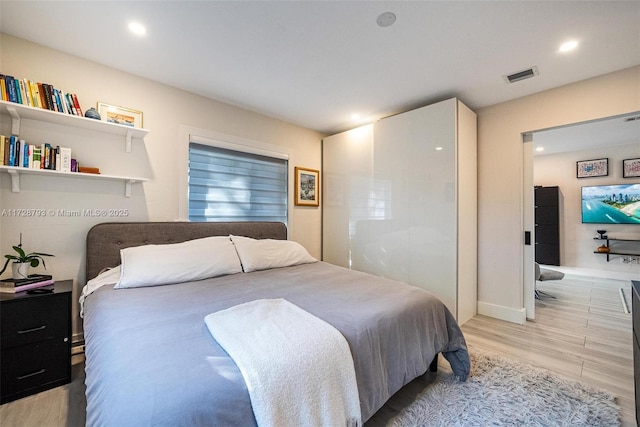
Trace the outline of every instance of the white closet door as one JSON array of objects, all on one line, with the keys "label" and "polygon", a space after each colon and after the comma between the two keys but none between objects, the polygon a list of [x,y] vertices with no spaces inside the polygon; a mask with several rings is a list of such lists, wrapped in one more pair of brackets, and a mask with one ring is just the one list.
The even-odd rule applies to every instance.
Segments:
[{"label": "white closet door", "polygon": [[352,243],[358,219],[376,217],[376,207],[373,180],[373,125],[368,125],[322,139],[323,141],[323,163],[322,168],[323,190],[323,261],[348,268],[352,268]]},{"label": "white closet door", "polygon": [[397,280],[426,289],[442,300],[461,324],[476,313],[477,239],[477,184],[476,115],[455,98],[438,103],[380,120],[374,124],[325,138],[323,144],[323,261]]},{"label": "white closet door", "polygon": [[386,233],[381,233],[381,253],[386,254],[393,250],[393,257],[386,256],[394,261],[393,277],[430,291],[442,300],[452,312],[456,315],[457,231],[455,168],[456,150],[455,142],[456,132],[456,100],[453,99],[381,120],[375,124],[374,169],[376,178],[388,180],[392,189],[390,216],[385,219],[393,224]]}]

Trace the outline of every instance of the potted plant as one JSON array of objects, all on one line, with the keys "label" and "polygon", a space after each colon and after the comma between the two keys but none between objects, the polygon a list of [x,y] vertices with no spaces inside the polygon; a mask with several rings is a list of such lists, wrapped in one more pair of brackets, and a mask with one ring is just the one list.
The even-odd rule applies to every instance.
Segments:
[{"label": "potted plant", "polygon": [[8,266],[9,262],[13,261],[12,267],[13,277],[15,279],[26,278],[28,275],[28,267],[37,267],[41,261],[46,270],[46,265],[43,257],[48,256],[53,256],[55,255],[37,252],[26,253],[22,248],[22,234],[20,234],[20,243],[16,246],[12,246],[17,255],[9,254],[5,254],[6,261],[0,273],[1,276]]}]

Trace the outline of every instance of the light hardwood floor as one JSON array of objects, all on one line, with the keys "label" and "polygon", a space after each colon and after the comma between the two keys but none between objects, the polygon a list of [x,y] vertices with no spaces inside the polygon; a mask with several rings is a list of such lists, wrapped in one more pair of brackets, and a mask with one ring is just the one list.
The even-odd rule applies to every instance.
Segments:
[{"label": "light hardwood floor", "polygon": [[[624,426],[636,426],[633,375],[631,315],[624,313],[618,289],[623,287],[630,310],[631,300],[630,282],[626,280],[614,280],[569,274],[562,281],[538,283],[538,289],[557,297],[553,298],[544,297],[536,305],[536,320],[518,325],[478,315],[462,326],[470,350],[477,349],[497,352],[514,359],[553,371],[614,393],[621,408]],[[0,426],[5,427],[66,427],[85,426],[85,411],[83,361],[82,355],[74,356],[73,380],[71,384],[0,406]],[[436,378],[436,374],[427,374],[406,386],[366,423],[367,427],[383,426],[403,408],[410,404],[423,389]],[[441,357],[438,375],[444,375],[451,370]]]}]

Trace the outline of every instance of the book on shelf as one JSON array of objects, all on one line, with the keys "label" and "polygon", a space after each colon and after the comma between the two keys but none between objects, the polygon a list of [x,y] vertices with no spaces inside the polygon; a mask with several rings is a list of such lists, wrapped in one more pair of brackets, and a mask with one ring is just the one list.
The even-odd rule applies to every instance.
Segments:
[{"label": "book on shelf", "polygon": [[51,156],[50,154],[51,150],[51,146],[49,143],[45,143],[44,146],[44,164],[43,169],[50,169],[50,160]]},{"label": "book on shelf", "polygon": [[17,78],[10,75],[0,74],[0,94],[2,100],[16,103],[31,107],[44,109],[70,115],[83,116],[78,99],[76,94],[68,93],[48,83],[39,82],[35,82],[25,78]]},{"label": "book on shelf", "polygon": [[46,286],[54,285],[55,281],[51,275],[33,274],[35,275],[30,275],[26,278],[22,279],[3,279],[0,283],[0,293],[15,293]]},{"label": "book on shelf", "polygon": [[34,106],[38,108],[43,108],[41,102],[39,88],[36,82],[30,81],[29,80],[30,87],[31,85],[31,90],[34,103]]},{"label": "book on shelf", "polygon": [[51,96],[51,101],[52,111],[60,112],[59,111],[58,106],[56,100],[55,92],[53,86],[49,84],[47,84],[49,92],[50,98]]},{"label": "book on shelf", "polygon": [[17,102],[21,104],[23,104],[22,94],[20,88],[20,82],[19,80],[14,78],[13,82],[16,90],[16,94]]},{"label": "book on shelf", "polygon": [[8,166],[17,166],[16,161],[16,155],[17,147],[16,147],[19,143],[16,135],[11,135],[9,138],[9,149]]},{"label": "book on shelf", "polygon": [[60,166],[59,170],[62,172],[70,172],[72,171],[71,166],[71,149],[66,147],[59,147],[59,154],[60,158],[59,165]]},{"label": "book on shelf", "polygon": [[15,135],[8,136],[0,135],[0,166],[9,166],[33,169],[43,169],[67,172],[77,171],[72,169],[71,160],[71,148],[56,146],[54,148],[50,143],[45,143],[38,145],[30,144],[26,141],[19,138]]},{"label": "book on shelf", "polygon": [[8,101],[8,98],[6,94],[6,89],[5,76],[2,74],[0,74],[0,89],[1,99],[4,101]]},{"label": "book on shelf", "polygon": [[5,157],[4,152],[5,154],[5,146],[6,136],[4,135],[0,135],[0,166],[5,165],[5,160],[4,162]]},{"label": "book on shelf", "polygon": [[46,107],[49,110],[54,110],[54,108],[52,102],[52,97],[50,87],[50,85],[46,83],[42,83],[44,95]]},{"label": "book on shelf", "polygon": [[4,77],[7,95],[7,97],[10,102],[14,102],[17,103],[18,101],[17,95],[15,90],[14,77],[9,75],[5,75]]},{"label": "book on shelf", "polygon": [[27,79],[24,79],[20,81],[21,89],[24,95],[26,102],[25,104],[29,106],[34,106],[30,90]]},{"label": "book on shelf", "polygon": [[83,114],[80,104],[76,95],[77,94],[73,94],[71,95],[76,109],[77,111],[77,115],[79,116],[83,116]]},{"label": "book on shelf", "polygon": [[41,149],[38,147],[34,146],[33,151],[32,162],[30,166],[34,169],[40,169],[41,159]]},{"label": "book on shelf", "polygon": [[70,95],[61,91],[61,94],[63,98],[63,102],[65,102],[66,107],[69,114],[73,115],[77,115],[77,113],[74,106],[73,106],[69,96]]},{"label": "book on shelf", "polygon": [[10,141],[10,137],[5,137],[5,143],[3,152],[2,157],[3,155],[3,162],[5,166],[9,166],[9,159]]},{"label": "book on shelf", "polygon": [[21,167],[25,167],[25,155],[26,153],[26,158],[28,162],[28,151],[26,141],[22,139],[19,140],[19,146],[18,144],[19,149],[17,157],[17,162],[16,166]]}]

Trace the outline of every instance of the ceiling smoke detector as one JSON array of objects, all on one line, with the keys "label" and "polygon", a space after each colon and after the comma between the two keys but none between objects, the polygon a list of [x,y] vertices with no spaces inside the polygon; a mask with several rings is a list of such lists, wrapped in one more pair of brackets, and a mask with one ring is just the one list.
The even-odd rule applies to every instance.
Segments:
[{"label": "ceiling smoke detector", "polygon": [[507,83],[512,83],[534,77],[539,74],[537,67],[535,66],[528,69],[507,75],[503,76]]}]

